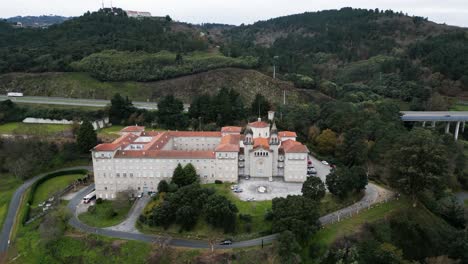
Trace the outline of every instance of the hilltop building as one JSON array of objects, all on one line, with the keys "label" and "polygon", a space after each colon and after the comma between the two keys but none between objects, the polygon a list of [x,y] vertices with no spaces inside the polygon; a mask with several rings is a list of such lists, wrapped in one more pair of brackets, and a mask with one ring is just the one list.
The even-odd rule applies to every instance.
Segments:
[{"label": "hilltop building", "polygon": [[126,13],[128,17],[133,18],[137,18],[152,17],[150,12],[141,11],[137,11],[125,10]]},{"label": "hilltop building", "polygon": [[178,164],[184,165],[191,163],[196,169],[202,183],[211,183],[218,179],[224,182],[237,182],[240,177],[250,176],[271,180],[275,177],[280,177],[288,182],[302,182],[306,180],[308,150],[306,146],[296,140],[296,133],[288,131],[278,131],[275,124],[271,125],[259,119],[255,122],[249,123],[241,135],[242,128],[233,126],[222,127],[221,131],[211,132],[177,131],[145,131],[145,127],[137,126],[126,127],[120,131],[121,136],[113,142],[101,144],[92,149],[92,156],[97,197],[107,199],[113,199],[118,191],[131,190],[135,193],[156,191],[158,183],[164,179],[169,182],[174,170]]}]

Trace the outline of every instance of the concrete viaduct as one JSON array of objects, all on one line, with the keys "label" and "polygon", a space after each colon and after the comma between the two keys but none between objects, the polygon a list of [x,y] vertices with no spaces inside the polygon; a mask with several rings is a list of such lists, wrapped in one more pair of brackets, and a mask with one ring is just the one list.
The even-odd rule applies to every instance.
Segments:
[{"label": "concrete viaduct", "polygon": [[465,128],[465,122],[468,121],[468,111],[401,111],[401,117],[402,121],[407,122],[422,122],[422,126],[425,127],[427,122],[431,122],[431,127],[435,127],[436,122],[446,122],[445,133],[449,133],[451,123],[455,123],[454,137],[456,141],[458,139],[459,131],[464,132]]}]

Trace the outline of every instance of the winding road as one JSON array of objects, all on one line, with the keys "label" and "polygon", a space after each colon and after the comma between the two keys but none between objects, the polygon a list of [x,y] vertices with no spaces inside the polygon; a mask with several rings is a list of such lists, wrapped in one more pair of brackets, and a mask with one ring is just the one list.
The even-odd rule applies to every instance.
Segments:
[{"label": "winding road", "polygon": [[[82,199],[86,195],[94,188],[94,184],[79,191],[69,203],[68,206],[74,214],[68,222],[71,226],[83,232],[97,234],[120,239],[135,240],[146,242],[152,242],[165,243],[176,247],[199,248],[211,248],[209,241],[183,239],[153,235],[144,234],[137,232],[132,232],[120,231],[115,228],[97,228],[89,226],[79,221],[76,210]],[[323,216],[319,219],[322,225],[326,225],[335,222],[339,219],[352,215],[359,211],[367,208],[376,203],[383,202],[392,197],[393,193],[370,182],[366,188],[364,197],[358,202],[352,205],[327,215]],[[4,252],[8,249],[11,232],[19,210],[21,199],[25,192],[33,183],[51,172],[38,175],[27,181],[16,190],[11,201],[6,219],[0,237],[0,254]],[[278,234],[274,234],[249,240],[235,242],[231,245],[214,245],[214,248],[239,248],[255,246],[270,243],[274,241]],[[92,167],[82,166],[78,166],[54,171],[54,172],[78,169],[85,169],[91,171]]]}]

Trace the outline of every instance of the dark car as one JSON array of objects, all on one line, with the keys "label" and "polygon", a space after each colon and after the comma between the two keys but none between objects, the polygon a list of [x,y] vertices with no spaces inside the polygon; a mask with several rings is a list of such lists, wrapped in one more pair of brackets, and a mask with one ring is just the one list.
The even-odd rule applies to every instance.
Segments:
[{"label": "dark car", "polygon": [[221,240],[220,245],[231,245],[232,244],[232,240],[231,239],[227,239],[222,241]]}]

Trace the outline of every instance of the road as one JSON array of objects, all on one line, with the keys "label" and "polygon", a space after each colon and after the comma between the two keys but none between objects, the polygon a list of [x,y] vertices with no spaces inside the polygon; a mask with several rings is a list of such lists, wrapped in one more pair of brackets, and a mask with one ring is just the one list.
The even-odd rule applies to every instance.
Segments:
[{"label": "road", "polygon": [[[94,99],[77,99],[73,98],[53,97],[32,96],[16,97],[9,97],[4,95],[0,95],[0,101],[10,100],[14,102],[21,103],[41,104],[60,105],[76,106],[99,107],[104,107],[110,104],[110,100]],[[157,104],[153,102],[133,102],[133,105],[137,108],[151,110],[157,110]],[[184,104],[184,111],[187,112],[190,105],[188,104]]]},{"label": "road", "polygon": [[[70,225],[83,232],[96,234],[110,237],[147,242],[160,242],[165,241],[167,244],[178,247],[197,248],[210,248],[210,244],[206,241],[182,239],[167,237],[115,230],[107,228],[99,228],[91,227],[79,221],[76,210],[83,197],[93,189],[95,185],[90,185],[77,193],[69,203],[68,206],[72,211],[73,215],[69,222]],[[383,201],[391,197],[392,193],[370,182],[366,188],[365,194],[362,200],[350,206],[324,216],[318,220],[324,225],[335,222],[338,217],[343,217],[369,207],[373,204]],[[36,176],[27,181],[17,189],[13,196],[3,228],[0,237],[0,254],[4,252],[8,249],[8,242],[12,227],[18,212],[21,199],[24,193],[34,182],[51,172]],[[239,248],[255,246],[270,243],[274,241],[278,234],[270,235],[249,240],[235,242],[231,245],[222,246],[214,244],[214,248],[226,249],[227,248]],[[80,166],[58,170],[56,171],[61,171],[77,169],[83,169],[92,170],[92,167]]]},{"label": "road", "polygon": [[35,182],[48,174],[55,172],[62,171],[81,169],[91,170],[93,168],[86,166],[79,166],[63,169],[58,170],[51,172],[44,173],[36,176],[28,180],[19,187],[14,193],[9,206],[7,215],[4,222],[0,235],[0,255],[8,249],[11,232],[20,207],[21,199],[26,190]]}]

